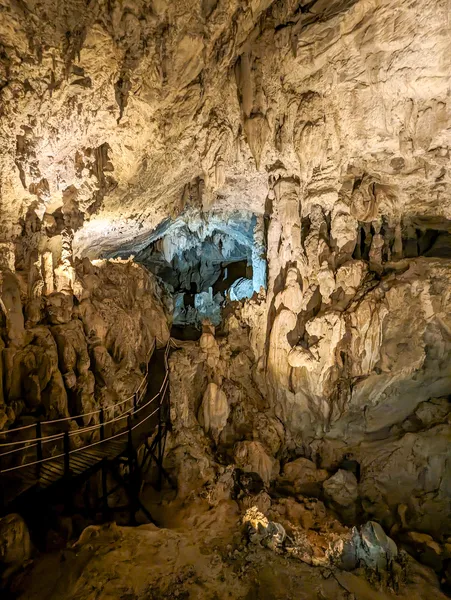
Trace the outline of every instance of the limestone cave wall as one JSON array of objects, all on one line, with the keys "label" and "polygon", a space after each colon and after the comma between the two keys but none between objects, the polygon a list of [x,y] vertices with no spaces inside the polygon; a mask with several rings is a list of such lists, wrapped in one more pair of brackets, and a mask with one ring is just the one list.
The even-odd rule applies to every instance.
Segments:
[{"label": "limestone cave wall", "polygon": [[[17,3],[0,1],[0,129],[3,141],[0,149],[2,294],[4,310],[4,427],[23,410],[43,405],[53,414],[66,414],[74,397],[80,407],[124,391],[155,336],[167,338],[166,321],[154,282],[132,264],[72,265],[72,255],[97,259],[109,253],[138,254],[161,222],[192,208],[224,217],[241,211],[258,216],[265,226],[268,289],[237,308],[239,344],[229,331],[219,344],[207,336],[180,352],[173,365],[174,421],[179,431],[171,451],[175,464],[192,452],[195,469],[210,469],[217,448],[242,467],[257,469],[269,484],[289,460],[304,458],[334,474],[344,459],[359,463],[360,473],[352,496],[364,512],[392,526],[450,533],[449,419],[451,324],[449,312],[451,207],[449,162],[451,140],[449,3],[445,0],[318,0],[118,1]],[[102,387],[97,381],[113,374],[112,383]],[[27,374],[18,383],[11,374]]]},{"label": "limestone cave wall", "polygon": [[[45,420],[72,417],[111,406],[133,394],[141,381],[154,346],[161,347],[169,339],[168,316],[161,302],[161,290],[151,274],[135,263],[128,261],[99,261],[93,264],[87,258],[77,262],[73,268],[73,289],[66,287],[60,291],[48,288],[48,280],[36,290],[36,282],[30,282],[29,273],[5,269],[1,270],[1,317],[2,383],[0,403],[0,430],[19,425],[31,423],[38,417]],[[70,421],[71,428],[97,423],[99,414],[84,417],[82,424],[75,419]],[[41,265],[45,266],[45,257],[40,255]]]}]

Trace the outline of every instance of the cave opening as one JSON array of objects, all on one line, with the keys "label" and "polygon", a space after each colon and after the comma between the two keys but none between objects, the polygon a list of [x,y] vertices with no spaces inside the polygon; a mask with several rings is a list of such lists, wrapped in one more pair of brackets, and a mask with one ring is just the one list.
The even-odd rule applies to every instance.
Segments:
[{"label": "cave opening", "polygon": [[[451,220],[430,216],[412,217],[403,219],[400,225],[399,249],[396,248],[396,234],[395,227],[389,225],[385,218],[379,231],[384,240],[382,251],[382,261],[399,260],[405,258],[411,259],[423,256],[427,258],[442,258],[446,259],[451,257]],[[373,224],[361,222],[359,225],[356,245],[353,254],[354,259],[370,260],[370,251],[373,238],[377,232]]]},{"label": "cave opening", "polygon": [[228,303],[248,299],[266,287],[266,252],[263,221],[262,217],[251,213],[235,213],[225,216],[218,212],[203,214],[196,211],[188,211],[183,215],[159,225],[149,238],[144,248],[136,255],[135,260],[141,263],[164,282],[166,288],[173,298],[173,335],[179,339],[196,339],[200,336],[202,320],[207,319],[215,326],[219,326],[222,319],[222,311]]}]

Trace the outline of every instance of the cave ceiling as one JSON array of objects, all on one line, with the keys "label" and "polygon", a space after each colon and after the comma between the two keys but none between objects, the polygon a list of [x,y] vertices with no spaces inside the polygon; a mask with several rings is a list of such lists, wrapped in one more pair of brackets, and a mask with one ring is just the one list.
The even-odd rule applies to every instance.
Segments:
[{"label": "cave ceiling", "polygon": [[62,215],[65,227],[72,229],[75,253],[94,258],[145,243],[146,238],[165,218],[177,216],[188,207],[263,214],[267,210],[268,181],[283,174],[301,181],[302,211],[306,214],[319,197],[326,211],[340,198],[354,201],[353,213],[360,221],[370,221],[376,215],[450,218],[449,148],[451,140],[449,101],[450,76],[449,8],[446,1],[324,0],[260,0],[110,1],[0,0],[0,129],[1,241],[10,241],[20,236],[31,209],[42,220],[47,215]]}]

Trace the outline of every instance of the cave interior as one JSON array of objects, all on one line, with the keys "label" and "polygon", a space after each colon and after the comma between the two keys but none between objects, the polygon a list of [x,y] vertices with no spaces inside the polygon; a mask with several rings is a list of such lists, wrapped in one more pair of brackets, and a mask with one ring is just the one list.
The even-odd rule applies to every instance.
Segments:
[{"label": "cave interior", "polygon": [[445,600],[451,594],[451,7],[446,0],[0,0],[0,595],[3,600],[394,600]]}]

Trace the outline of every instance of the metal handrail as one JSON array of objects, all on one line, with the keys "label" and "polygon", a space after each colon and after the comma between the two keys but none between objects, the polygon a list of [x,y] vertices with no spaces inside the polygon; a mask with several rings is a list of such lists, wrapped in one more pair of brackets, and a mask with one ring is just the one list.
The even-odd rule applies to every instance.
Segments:
[{"label": "metal handrail", "polygon": [[[152,354],[155,349],[157,338],[155,338],[147,357],[147,361],[146,372],[135,392],[125,399],[120,401],[106,408],[111,410],[128,402],[131,401],[140,390],[148,375],[148,362]],[[95,414],[99,414],[103,409],[101,408],[86,413],[44,421],[39,421],[41,426],[73,420],[80,419],[84,417],[91,416]],[[0,436],[18,432],[24,430],[34,427],[36,427],[36,423],[31,423],[31,424],[7,430],[0,432]],[[8,446],[16,444],[24,443],[23,439],[22,441],[0,443],[0,447]],[[38,438],[34,438],[29,441],[38,440]],[[171,343],[171,339],[168,342],[169,345]]]},{"label": "metal handrail", "polygon": [[[159,411],[168,387],[169,370],[168,355],[171,347],[179,348],[173,339],[169,337],[164,354],[165,376],[159,390],[156,395],[143,405],[138,407],[137,397],[145,380],[146,382],[149,372],[148,363],[146,367],[146,374],[135,392],[125,400],[135,400],[133,406],[119,416],[107,421],[101,419],[101,423],[72,431],[68,431],[47,436],[40,436],[32,439],[0,444],[0,446],[11,446],[21,444],[24,446],[0,454],[0,457],[38,446],[38,456],[42,449],[42,444],[61,439],[68,443],[69,437],[100,429],[102,439],[69,451],[45,458],[41,457],[34,461],[0,470],[0,474],[40,464],[63,457],[67,457],[72,454],[126,434],[136,428]],[[143,410],[155,401],[160,396],[160,401],[156,410],[128,429],[104,439],[104,426],[135,415]],[[114,405],[70,418],[75,419],[98,413],[103,415],[105,410],[111,410],[126,402],[122,401]],[[51,423],[69,420],[68,418],[58,420],[38,422],[39,426]],[[146,395],[147,385],[140,395],[139,402]],[[7,431],[3,433],[25,429],[36,425],[32,425]],[[149,354],[149,358],[155,347],[155,341],[153,347]]]}]

